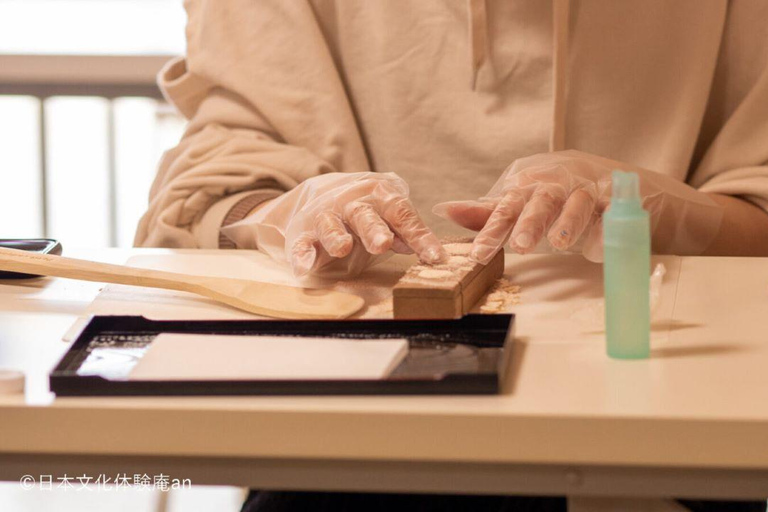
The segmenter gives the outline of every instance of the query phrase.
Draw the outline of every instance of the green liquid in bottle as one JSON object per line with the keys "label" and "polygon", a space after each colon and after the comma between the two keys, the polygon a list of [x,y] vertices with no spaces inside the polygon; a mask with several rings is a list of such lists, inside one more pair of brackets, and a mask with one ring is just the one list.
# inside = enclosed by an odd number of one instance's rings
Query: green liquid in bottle
{"label": "green liquid in bottle", "polygon": [[612,177],[612,196],[610,209],[603,215],[604,233],[604,281],[607,352],[610,357],[621,359],[638,359],[650,357],[650,300],[649,295],[650,253],[650,222],[648,213],[642,207],[639,191],[638,175],[614,170]]}

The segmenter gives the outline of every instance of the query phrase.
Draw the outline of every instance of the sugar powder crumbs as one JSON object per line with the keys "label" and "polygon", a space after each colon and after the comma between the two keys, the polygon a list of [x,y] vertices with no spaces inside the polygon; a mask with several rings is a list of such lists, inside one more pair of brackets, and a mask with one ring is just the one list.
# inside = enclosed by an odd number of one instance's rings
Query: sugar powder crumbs
{"label": "sugar powder crumbs", "polygon": [[444,249],[451,255],[456,256],[468,256],[471,251],[471,244],[467,243],[448,243],[444,245]]}
{"label": "sugar powder crumbs", "polygon": [[473,265],[468,256],[472,245],[468,243],[452,242],[443,245],[448,254],[448,258],[445,262],[431,265],[422,263],[413,266],[402,279],[403,282],[421,284],[425,284],[430,286],[451,287],[460,281],[462,277],[472,270]]}
{"label": "sugar powder crumbs", "polygon": [[480,303],[479,308],[479,313],[489,314],[510,312],[513,306],[520,303],[520,295],[521,287],[512,283],[508,278],[502,276],[494,285],[489,292]]}
{"label": "sugar powder crumbs", "polygon": [[419,272],[418,277],[428,279],[442,279],[449,278],[454,276],[453,272],[449,270],[431,269],[426,269]]}

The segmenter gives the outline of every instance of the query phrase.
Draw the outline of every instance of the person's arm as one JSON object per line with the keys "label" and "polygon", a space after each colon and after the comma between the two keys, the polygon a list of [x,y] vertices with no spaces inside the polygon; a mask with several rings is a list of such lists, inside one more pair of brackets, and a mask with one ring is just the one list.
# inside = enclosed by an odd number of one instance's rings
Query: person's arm
{"label": "person's arm", "polygon": [[579,250],[591,261],[603,261],[602,214],[609,205],[613,170],[620,170],[637,173],[644,207],[649,212],[653,251],[657,254],[700,255],[718,235],[724,208],[708,195],[671,177],[626,163],[574,150],[567,150],[529,156],[515,161],[502,174],[497,182],[485,196],[474,201],[455,201],[438,204],[432,211],[469,229],[479,229],[470,255],[476,262],[485,263],[508,241],[510,249],[521,254],[533,252],[543,239],[558,251]]}
{"label": "person's arm", "polygon": [[768,213],[750,202],[736,197],[712,193],[709,196],[723,208],[723,215],[719,231],[712,243],[705,251],[703,255],[714,256],[768,256]]}
{"label": "person's arm", "polygon": [[190,122],[180,144],[165,154],[151,191],[149,208],[140,222],[134,243],[138,246],[195,247],[215,248],[220,246],[219,230],[223,223],[237,222],[236,214],[246,215],[250,194],[270,189],[274,195],[288,190],[309,178],[331,172],[364,172],[370,168],[346,94],[311,8],[307,2],[253,2],[249,0],[223,0],[215,2],[191,0],[185,3],[188,15],[186,58],[172,61],[161,73],[159,81],[165,95]]}
{"label": "person's arm", "polygon": [[689,183],[708,195],[723,208],[723,218],[716,237],[704,254],[723,256],[768,256],[768,117],[765,110],[768,105],[768,39],[762,28],[768,12],[768,4],[764,2],[730,2],[724,27],[718,60],[713,78],[706,112],[702,121],[697,163],[689,174]]}
{"label": "person's arm", "polygon": [[[238,249],[236,242],[226,235],[224,228],[252,216],[281,194],[278,190],[265,188],[260,190],[245,192],[226,197],[208,209],[199,223],[194,226],[192,231],[203,247],[214,245],[221,249]],[[218,239],[215,238],[215,232],[218,232]],[[206,237],[213,240],[209,242]]]}

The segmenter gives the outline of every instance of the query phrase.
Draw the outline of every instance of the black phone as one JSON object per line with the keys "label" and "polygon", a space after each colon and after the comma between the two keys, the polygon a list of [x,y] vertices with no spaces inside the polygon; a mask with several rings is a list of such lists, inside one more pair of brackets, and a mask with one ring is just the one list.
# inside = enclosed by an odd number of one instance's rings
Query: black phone
{"label": "black phone", "polygon": [[[62,246],[57,240],[49,239],[0,239],[0,247],[16,249],[28,251],[43,254],[61,255],[62,251]],[[36,275],[5,271],[0,271],[0,279],[26,279],[40,277]]]}

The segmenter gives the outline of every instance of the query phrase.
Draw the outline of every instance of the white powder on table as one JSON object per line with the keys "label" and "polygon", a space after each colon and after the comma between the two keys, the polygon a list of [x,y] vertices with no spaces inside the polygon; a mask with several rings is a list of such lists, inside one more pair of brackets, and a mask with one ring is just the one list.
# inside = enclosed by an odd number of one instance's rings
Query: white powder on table
{"label": "white powder on table", "polygon": [[519,304],[521,299],[520,295],[521,287],[512,283],[508,278],[502,277],[496,282],[487,295],[483,298],[475,309],[484,314],[494,314],[511,312],[513,306]]}

